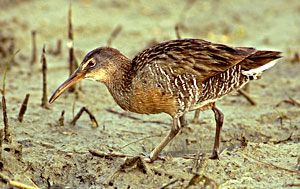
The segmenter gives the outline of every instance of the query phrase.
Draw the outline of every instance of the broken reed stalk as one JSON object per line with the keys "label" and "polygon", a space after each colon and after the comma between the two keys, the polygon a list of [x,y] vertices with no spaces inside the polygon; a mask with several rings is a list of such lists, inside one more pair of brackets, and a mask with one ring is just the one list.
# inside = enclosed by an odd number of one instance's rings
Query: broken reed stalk
{"label": "broken reed stalk", "polygon": [[176,37],[177,39],[181,39],[180,32],[179,31],[180,27],[180,23],[178,23],[175,25],[175,29]]}
{"label": "broken reed stalk", "polygon": [[3,82],[2,85],[2,91],[1,92],[4,97],[6,92],[6,90],[5,92],[6,88],[6,79],[8,68],[7,66],[6,68],[3,75],[2,82]]}
{"label": "broken reed stalk", "polygon": [[86,107],[82,107],[80,110],[75,116],[71,122],[72,125],[75,125],[77,121],[81,116],[83,112],[86,112],[89,116],[92,123],[92,127],[95,128],[97,128],[99,126],[97,121],[95,117]]}
{"label": "broken reed stalk", "polygon": [[3,135],[3,131],[4,133],[3,129],[0,129],[0,161],[2,158],[2,149]]}
{"label": "broken reed stalk", "polygon": [[45,53],[45,46],[44,44],[41,57],[42,69],[42,78],[43,82],[42,93],[41,106],[44,108],[48,109],[49,107],[47,93],[47,65]]}
{"label": "broken reed stalk", "polygon": [[32,32],[31,30],[32,45],[32,54],[31,61],[31,65],[35,64],[37,61],[37,52],[36,37],[36,32],[34,29]]}
{"label": "broken reed stalk", "polygon": [[4,142],[11,143],[11,134],[9,129],[8,118],[7,113],[6,100],[5,95],[2,95],[2,108],[3,114],[4,130]]}
{"label": "broken reed stalk", "polygon": [[110,47],[114,39],[119,35],[123,28],[122,29],[122,25],[117,25],[114,29],[110,35],[110,36],[107,41],[107,46]]}
{"label": "broken reed stalk", "polygon": [[[74,47],[74,42],[73,44],[74,38],[73,33],[72,16],[72,5],[70,0],[70,2],[68,14],[68,38],[69,58],[69,75],[71,75],[75,70],[75,64]],[[68,91],[70,92],[74,92],[76,88],[76,86],[74,85],[70,87],[69,87]]]}
{"label": "broken reed stalk", "polygon": [[61,113],[61,115],[58,121],[59,121],[59,125],[62,126],[64,126],[64,116],[65,112],[64,109]]}
{"label": "broken reed stalk", "polygon": [[58,39],[56,45],[56,49],[54,53],[52,54],[56,55],[60,55],[62,52],[62,40],[60,39]]}
{"label": "broken reed stalk", "polygon": [[18,117],[18,121],[21,122],[23,121],[23,118],[25,113],[27,109],[27,105],[29,100],[30,94],[26,94],[25,99],[24,99],[19,112]]}
{"label": "broken reed stalk", "polygon": [[12,142],[11,141],[11,135],[9,129],[8,118],[7,113],[6,100],[5,96],[6,92],[6,77],[8,68],[7,66],[3,76],[3,80],[1,81],[3,81],[2,90],[2,110],[3,114],[4,130],[4,138],[3,140],[8,143]]}

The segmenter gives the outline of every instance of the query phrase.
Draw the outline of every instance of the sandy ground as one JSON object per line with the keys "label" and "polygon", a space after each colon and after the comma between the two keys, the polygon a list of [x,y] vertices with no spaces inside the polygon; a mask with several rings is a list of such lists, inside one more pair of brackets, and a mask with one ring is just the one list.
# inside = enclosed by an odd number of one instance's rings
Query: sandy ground
{"label": "sandy ground", "polygon": [[[48,49],[54,48],[57,39],[63,39],[63,54],[56,56],[47,53],[48,69],[48,95],[68,77],[67,60],[67,21],[68,1],[9,1],[1,0],[0,5],[0,30],[2,35],[15,37],[15,50],[20,49],[11,68],[7,73],[6,90],[9,123],[13,141],[2,145],[0,173],[12,180],[33,186],[34,184],[41,188],[202,188],[292,188],[300,187],[300,106],[281,101],[291,98],[300,101],[300,63],[290,61],[296,52],[300,53],[300,4],[299,0],[249,1],[244,0],[204,1],[195,1],[191,7],[186,6],[190,1],[142,1],[138,0],[126,1],[95,1],[89,0],[73,1],[73,19],[76,55],[79,61],[90,50],[99,46],[104,46],[114,28],[118,25],[122,26],[121,34],[113,41],[113,46],[131,58],[152,41],[162,41],[176,38],[174,27],[176,23],[181,23],[180,33],[182,37],[200,38],[236,46],[254,46],[259,49],[271,49],[283,51],[284,56],[275,67],[264,74],[262,79],[251,83],[250,92],[257,105],[253,107],[242,97],[234,93],[221,100],[218,104],[225,114],[220,160],[209,160],[209,156],[213,145],[215,123],[211,111],[201,113],[201,124],[190,124],[163,151],[167,161],[157,161],[151,164],[145,163],[138,158],[133,161],[130,157],[150,152],[166,134],[170,128],[171,120],[167,115],[140,115],[129,113],[119,115],[107,110],[124,113],[116,104],[105,87],[99,83],[88,81],[81,82],[82,89],[77,100],[73,94],[65,94],[47,109],[40,108],[42,85],[40,63],[30,69],[31,47],[30,30],[37,30],[37,40],[39,56],[44,43]],[[87,107],[96,117],[100,127],[92,128],[88,115],[83,115],[75,126],[70,125],[73,115],[83,106]],[[26,93],[30,93],[28,108],[22,123],[17,122],[17,115]],[[110,153],[129,156],[127,158],[110,156],[100,157],[89,152]],[[2,81],[6,59],[0,59],[0,77]],[[57,122],[63,109],[65,113],[65,125],[61,126]],[[2,178],[0,188],[9,188]],[[192,111],[188,116],[190,122],[193,116]],[[2,125],[3,119],[1,112],[0,121]]]}

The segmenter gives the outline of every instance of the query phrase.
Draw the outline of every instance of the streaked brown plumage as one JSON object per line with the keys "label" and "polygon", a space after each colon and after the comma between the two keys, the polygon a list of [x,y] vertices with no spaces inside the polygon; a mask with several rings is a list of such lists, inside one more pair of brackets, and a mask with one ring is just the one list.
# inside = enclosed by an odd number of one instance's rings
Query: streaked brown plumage
{"label": "streaked brown plumage", "polygon": [[241,87],[250,80],[258,78],[263,71],[275,65],[269,62],[280,57],[280,52],[272,51],[261,51],[253,48],[243,47],[233,48],[225,45],[212,43],[204,40],[196,39],[184,39],[170,41],[158,44],[141,52],[132,61],[123,55],[116,49],[105,47],[98,48],[88,53],[79,67],[70,78],[61,85],[54,93],[50,99],[50,104],[67,88],[79,80],[86,78],[95,80],[105,83],[117,104],[125,110],[142,114],[147,114],[168,113],[173,119],[173,124],[169,133],[155,149],[150,153],[150,160],[153,161],[158,158],[160,152],[176,135],[179,131],[186,123],[184,117],[187,112],[193,110],[211,108],[215,114],[216,124],[216,134],[212,158],[218,158],[218,154],[220,139],[220,133],[223,122],[223,114],[215,105],[215,101],[232,91]]}

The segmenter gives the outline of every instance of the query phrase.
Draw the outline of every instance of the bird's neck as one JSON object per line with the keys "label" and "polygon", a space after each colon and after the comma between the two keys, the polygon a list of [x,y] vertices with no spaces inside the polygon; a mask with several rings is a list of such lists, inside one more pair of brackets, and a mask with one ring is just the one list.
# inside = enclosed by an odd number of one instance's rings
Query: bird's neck
{"label": "bird's neck", "polygon": [[116,102],[121,108],[125,110],[129,110],[130,106],[130,100],[132,75],[131,72],[132,65],[132,61],[126,57],[122,57],[122,59],[117,62],[116,61],[117,68],[112,74],[111,72],[112,79],[106,82],[105,83],[108,89]]}

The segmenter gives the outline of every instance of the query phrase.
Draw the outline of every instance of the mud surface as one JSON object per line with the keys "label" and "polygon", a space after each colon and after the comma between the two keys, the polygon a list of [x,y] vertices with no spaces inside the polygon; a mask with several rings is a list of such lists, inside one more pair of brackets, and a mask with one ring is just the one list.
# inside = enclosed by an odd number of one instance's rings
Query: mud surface
{"label": "mud surface", "polygon": [[[154,41],[162,41],[176,38],[174,27],[176,23],[180,23],[179,31],[182,37],[202,38],[207,40],[239,46],[254,46],[259,49],[271,49],[283,51],[284,58],[280,59],[275,67],[264,74],[262,79],[251,83],[249,92],[258,105],[252,106],[242,97],[234,92],[217,103],[225,115],[220,160],[210,160],[209,156],[213,145],[215,125],[212,111],[201,112],[201,124],[190,123],[164,150],[165,161],[157,161],[151,164],[144,163],[142,158],[131,158],[151,151],[167,133],[170,128],[171,120],[167,115],[140,115],[124,112],[117,106],[104,85],[90,81],[82,81],[78,99],[72,94],[65,94],[47,109],[41,108],[42,84],[41,65],[39,61],[43,44],[47,46],[48,78],[48,95],[68,77],[67,22],[68,2],[56,0],[50,1],[0,1],[0,27],[1,37],[13,38],[14,47],[9,51],[10,41],[5,40],[7,56],[1,54],[0,67],[1,82],[6,63],[12,68],[7,72],[6,87],[7,110],[12,142],[3,144],[1,158],[1,177],[6,176],[15,181],[42,188],[196,188],[204,187],[217,188],[290,188],[300,186],[299,166],[300,150],[300,105],[289,103],[288,98],[300,101],[300,63],[296,53],[300,54],[300,4],[298,0],[250,1],[243,0],[221,1],[196,1],[189,7],[185,1],[162,2],[157,0],[147,1],[95,1],[89,0],[73,1],[73,9],[74,41],[76,57],[80,62],[86,52],[96,47],[105,45],[111,33],[118,25],[122,25],[122,31],[111,44],[130,58]],[[73,117],[83,106],[87,107],[96,117],[100,127],[93,128],[88,116],[84,113],[74,127],[70,123]],[[37,30],[38,63],[30,68],[31,52],[31,30]],[[29,103],[22,123],[18,123],[17,116],[26,93],[30,93]],[[62,55],[54,56],[48,49],[55,49],[57,39],[62,39]],[[63,127],[58,121],[63,110],[65,111]],[[10,54],[20,49],[12,64]],[[9,188],[2,178],[0,188]],[[188,116],[189,123],[193,117],[192,111]],[[2,126],[3,118],[1,114],[0,120]]]}

